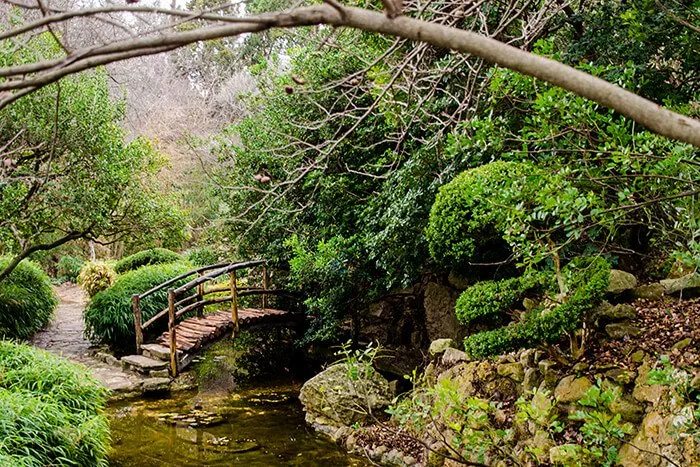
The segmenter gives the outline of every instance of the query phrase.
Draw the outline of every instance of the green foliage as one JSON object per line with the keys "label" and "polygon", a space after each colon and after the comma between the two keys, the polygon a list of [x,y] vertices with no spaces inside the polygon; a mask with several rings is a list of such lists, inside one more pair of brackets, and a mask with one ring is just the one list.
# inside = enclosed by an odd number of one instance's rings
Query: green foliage
{"label": "green foliage", "polygon": [[204,247],[205,248],[200,248],[191,250],[187,253],[186,257],[189,262],[193,265],[198,267],[211,265],[219,263],[219,256],[213,249]]}
{"label": "green foliage", "polygon": [[78,276],[78,283],[88,295],[92,298],[98,293],[109,288],[115,282],[117,275],[113,268],[108,264],[97,262],[88,262],[81,270]]}
{"label": "green foliage", "polygon": [[364,348],[353,349],[352,342],[348,341],[341,345],[339,350],[335,352],[335,356],[340,357],[336,363],[340,363],[346,366],[348,378],[353,381],[365,380],[371,377],[376,371],[374,367],[374,363],[377,358],[381,358],[382,347],[371,342]]}
{"label": "green foliage", "polygon": [[620,414],[612,414],[608,408],[620,397],[619,389],[615,387],[604,389],[600,380],[596,385],[592,386],[577,403],[583,407],[569,416],[571,420],[582,422],[579,431],[582,437],[581,455],[585,463],[609,467],[617,464],[620,443],[632,432],[632,426],[628,423],[623,423]]}
{"label": "green foliage", "polygon": [[[4,281],[0,282],[0,337],[26,339],[45,326],[50,320],[58,303],[52,288],[50,280],[37,264],[28,260],[23,260]],[[0,270],[4,269],[10,261],[9,257],[0,257]]]}
{"label": "green foliage", "polygon": [[[168,160],[158,154],[150,142],[140,137],[125,142],[125,133],[120,126],[125,110],[124,101],[111,99],[107,73],[103,68],[67,77],[60,82],[46,86],[19,100],[0,113],[0,146],[6,154],[11,155],[11,166],[4,171],[0,189],[0,242],[3,254],[18,254],[28,249],[83,238],[98,238],[127,241],[129,245],[155,242],[159,240],[177,242],[183,238],[184,216],[171,195],[159,185],[157,174]],[[0,63],[8,66],[61,57],[63,50],[48,32],[31,39],[19,49],[7,41],[0,41]]]}
{"label": "green foliage", "polygon": [[[539,170],[527,163],[496,161],[464,172],[456,177],[453,181],[441,187],[430,212],[430,219],[426,234],[431,254],[436,260],[455,268],[463,268],[472,261],[502,260],[507,258],[510,252],[503,238],[508,226],[509,217],[508,210],[515,209],[525,196],[521,191],[524,187],[529,192],[536,191],[537,185],[527,186],[529,178],[539,176]],[[501,257],[487,258],[479,256],[485,252],[501,254]]]}
{"label": "green foliage", "polygon": [[557,341],[564,335],[572,332],[578,328],[591,310],[602,300],[607,290],[610,267],[604,259],[599,257],[591,259],[578,259],[570,263],[565,270],[566,281],[573,291],[565,301],[551,309],[540,308],[532,311],[523,321],[492,330],[478,333],[467,337],[464,342],[465,350],[474,357],[479,358],[500,354],[527,346],[535,346],[541,343],[552,343]]}
{"label": "green foliage", "polygon": [[107,390],[83,367],[31,347],[6,341],[0,341],[0,436],[0,464],[5,465],[38,467],[52,465],[67,465],[81,467],[108,466],[107,455],[109,445],[109,434],[108,421],[102,413],[107,397]]}
{"label": "green foliage", "polygon": [[498,403],[473,396],[465,397],[455,381],[445,378],[438,381],[434,386],[426,385],[421,381],[414,379],[414,390],[396,399],[387,412],[392,415],[392,421],[414,436],[426,436],[437,431],[445,436],[444,441],[450,445],[450,456],[456,456],[466,464],[473,462],[484,463],[488,455],[490,460],[505,460],[507,456],[504,448],[513,431],[499,428],[494,416],[500,407]]}
{"label": "green foliage", "polygon": [[496,281],[481,281],[462,292],[456,302],[455,310],[458,320],[463,324],[467,325],[477,322],[498,322],[504,314],[520,303],[527,294],[535,289],[542,291],[552,273],[531,273],[524,276]]}
{"label": "green foliage", "polygon": [[[311,297],[306,309],[318,319],[311,334],[326,339],[336,331],[332,325],[392,289],[418,283],[422,273],[459,269],[490,279],[512,275],[512,270],[497,276],[477,264],[506,261],[507,267],[540,265],[557,255],[563,260],[581,255],[610,254],[632,267],[643,267],[645,255],[683,250],[691,260],[699,258],[697,195],[690,196],[700,175],[697,149],[655,136],[617,113],[541,82],[467,57],[428,47],[418,55],[413,47],[360,31],[346,31],[340,36],[321,29],[303,37],[318,43],[289,46],[284,63],[274,52],[257,58],[249,70],[257,79],[259,92],[246,97],[249,115],[220,133],[212,150],[218,161],[215,213],[221,218],[213,235],[234,244],[242,257],[263,257],[281,266],[294,257],[309,266],[293,282]],[[500,2],[486,1],[483,15],[464,16],[460,2],[440,3],[440,18],[455,17],[455,27],[498,29],[500,38],[525,49],[557,59],[663,102],[688,115],[697,115],[698,82],[691,70],[697,69],[697,40],[672,21],[650,0],[621,3],[605,2],[560,8],[524,1],[508,12]],[[407,4],[407,15],[435,20],[436,8],[414,10]],[[261,12],[278,5],[277,0],[255,0],[251,6]],[[284,243],[295,233],[303,245],[304,254]],[[687,1],[670,7],[679,13],[692,11]],[[523,23],[534,18],[550,18],[534,28]],[[504,339],[505,329],[488,337],[497,341]],[[523,13],[518,19],[509,17],[515,9]],[[522,30],[538,31],[523,39]],[[661,46],[666,43],[679,47],[674,51]],[[336,280],[322,280],[325,271]],[[496,23],[507,17],[502,29]],[[285,39],[275,43],[284,49]]]}
{"label": "green foliage", "polygon": [[83,259],[68,255],[60,257],[57,268],[57,279],[62,282],[70,282],[75,283],[81,270],[85,263]]}
{"label": "green foliage", "polygon": [[356,297],[355,292],[362,282],[370,279],[362,275],[362,256],[356,244],[357,239],[334,237],[327,242],[319,242],[315,249],[311,248],[298,237],[294,236],[288,240],[288,244],[293,250],[295,255],[290,261],[290,285],[303,293],[307,298],[304,303],[311,318],[310,325],[304,340],[308,342],[319,341],[331,341],[339,336],[339,324],[345,310],[350,306],[357,306],[359,301],[368,297]]}
{"label": "green foliage", "polygon": [[184,259],[180,255],[172,251],[162,248],[154,248],[141,251],[126,257],[117,262],[114,267],[115,272],[119,274],[123,274],[127,272],[135,270],[143,266],[158,264],[164,264],[182,261]]}
{"label": "green foliage", "polygon": [[[129,349],[135,345],[135,336],[132,306],[132,295],[142,293],[170,279],[191,270],[189,265],[182,263],[171,263],[158,265],[145,266],[120,276],[112,287],[95,295],[90,302],[84,312],[84,319],[86,326],[86,334],[92,342],[105,343],[117,349]],[[144,299],[141,303],[142,316],[144,322],[152,317],[167,307],[167,287]],[[187,277],[170,287],[176,287],[187,282]]]}
{"label": "green foliage", "polygon": [[700,391],[691,384],[692,378],[689,373],[673,366],[668,355],[661,355],[656,365],[647,373],[647,384],[658,384],[667,387],[671,392],[672,398],[676,405],[667,408],[677,412],[677,405],[684,405],[681,411],[683,416],[676,418],[671,434],[682,437],[693,436],[696,442],[700,442]]}

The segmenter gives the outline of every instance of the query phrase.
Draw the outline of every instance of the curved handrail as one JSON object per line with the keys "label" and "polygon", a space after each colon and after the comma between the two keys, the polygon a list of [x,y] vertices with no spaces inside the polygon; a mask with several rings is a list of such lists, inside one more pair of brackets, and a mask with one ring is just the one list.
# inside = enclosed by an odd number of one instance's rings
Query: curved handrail
{"label": "curved handrail", "polygon": [[239,269],[243,269],[258,266],[266,263],[266,260],[258,260],[254,261],[250,261],[238,263],[231,263],[227,266],[220,269],[212,273],[201,276],[181,286],[173,291],[176,296],[210,280],[214,279],[224,274],[226,274]]}
{"label": "curved handrail", "polygon": [[219,263],[214,265],[210,265],[202,267],[189,271],[171,279],[148,290],[138,295],[140,300],[170,285],[191,275],[198,274],[198,273],[218,268],[220,268],[236,263],[226,262],[224,263]]}

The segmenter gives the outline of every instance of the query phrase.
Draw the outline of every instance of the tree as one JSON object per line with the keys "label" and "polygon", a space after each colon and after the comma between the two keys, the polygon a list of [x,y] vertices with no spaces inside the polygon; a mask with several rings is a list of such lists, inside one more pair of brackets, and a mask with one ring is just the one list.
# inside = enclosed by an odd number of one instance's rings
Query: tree
{"label": "tree", "polygon": [[[0,180],[0,242],[4,254],[13,254],[13,259],[0,273],[0,280],[8,276],[18,263],[35,252],[52,249],[73,240],[86,239],[102,242],[113,242],[129,236],[129,242],[148,242],[159,236],[177,242],[182,235],[183,218],[170,199],[158,191],[156,175],[165,162],[153,149],[148,141],[138,138],[126,144],[123,131],[117,126],[124,112],[124,105],[109,98],[106,71],[99,69],[92,72],[72,77],[37,91],[0,114],[0,143],[3,149],[3,167]],[[4,63],[35,60],[34,53],[48,55],[57,53],[57,44],[50,36],[42,35],[32,40],[32,51],[23,50],[17,51],[5,46],[0,51],[0,60]]]}
{"label": "tree", "polygon": [[230,16],[213,12],[196,13],[178,10],[136,6],[113,6],[73,10],[52,9],[41,4],[10,3],[39,11],[44,15],[37,19],[7,30],[0,35],[0,40],[11,39],[17,40],[24,35],[75,19],[90,18],[107,23],[115,21],[108,16],[120,13],[163,15],[180,18],[184,21],[203,20],[209,22],[207,26],[188,31],[162,32],[163,26],[159,25],[151,35],[135,39],[129,36],[128,21],[119,25],[126,30],[126,35],[105,44],[73,50],[66,48],[66,57],[49,60],[38,60],[22,65],[8,65],[0,69],[0,77],[13,78],[0,84],[0,92],[5,92],[0,100],[0,109],[28,94],[67,75],[109,63],[139,56],[166,52],[191,43],[264,31],[274,28],[291,28],[320,25],[347,27],[390,35],[474,55],[496,64],[540,79],[573,92],[615,110],[661,135],[700,146],[700,122],[664,108],[655,103],[594,76],[551,59],[535,55],[473,32],[402,16],[391,18],[370,10],[341,5],[334,0],[327,0],[327,4],[295,8],[288,11],[244,17]]}

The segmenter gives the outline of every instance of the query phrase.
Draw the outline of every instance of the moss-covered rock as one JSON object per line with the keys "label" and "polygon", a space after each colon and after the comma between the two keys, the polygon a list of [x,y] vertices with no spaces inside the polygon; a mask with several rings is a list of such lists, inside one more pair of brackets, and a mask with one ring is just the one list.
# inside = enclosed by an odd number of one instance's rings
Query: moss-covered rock
{"label": "moss-covered rock", "polygon": [[363,424],[371,420],[372,414],[378,415],[388,406],[392,398],[389,382],[377,372],[366,372],[360,377],[354,378],[354,372],[344,363],[333,365],[306,382],[301,389],[299,398],[304,407],[307,422],[313,425],[340,426],[349,426],[356,423]]}

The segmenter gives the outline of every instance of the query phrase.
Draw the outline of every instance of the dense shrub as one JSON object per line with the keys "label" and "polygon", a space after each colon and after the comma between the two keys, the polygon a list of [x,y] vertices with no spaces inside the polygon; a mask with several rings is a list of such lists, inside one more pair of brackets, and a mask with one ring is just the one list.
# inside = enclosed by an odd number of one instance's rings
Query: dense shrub
{"label": "dense shrub", "polygon": [[608,286],[610,267],[606,261],[599,257],[592,260],[577,260],[569,264],[565,271],[569,285],[576,288],[567,301],[550,310],[534,310],[524,321],[470,336],[465,339],[465,350],[476,359],[503,353],[527,346],[534,346],[546,342],[556,342],[566,333],[572,332],[580,326],[587,312],[593,309],[603,298]]}
{"label": "dense shrub", "polygon": [[[93,342],[110,344],[113,348],[124,349],[130,349],[135,343],[135,336],[132,306],[132,295],[142,293],[174,277],[184,273],[191,269],[189,265],[182,263],[167,264],[146,266],[127,273],[116,280],[112,287],[95,295],[90,302],[84,312],[87,336]],[[164,309],[167,305],[167,288],[144,299],[141,303],[142,316],[145,321]],[[176,287],[189,279],[184,279],[171,287]]]}
{"label": "dense shrub", "polygon": [[67,465],[84,467],[107,466],[107,452],[109,444],[108,422],[102,412],[107,396],[107,390],[92,377],[87,369],[32,347],[0,340],[0,434],[0,465],[38,467],[52,465]]}
{"label": "dense shrub", "polygon": [[211,249],[206,247],[192,250],[187,253],[187,260],[195,266],[201,267],[202,266],[206,266],[218,263],[219,259],[217,253]]}
{"label": "dense shrub", "polygon": [[509,256],[509,248],[503,237],[507,228],[508,210],[513,209],[524,195],[519,183],[539,170],[526,163],[496,161],[461,173],[451,182],[441,187],[431,210],[426,234],[431,255],[441,263],[458,268],[488,252]]}
{"label": "dense shrub", "polygon": [[[52,288],[49,277],[44,273],[38,265],[28,260],[23,260],[7,278],[0,282],[0,337],[8,337],[26,339],[43,327],[49,322],[58,303]],[[6,267],[10,260],[10,257],[0,257],[0,270]]]}
{"label": "dense shrub", "polygon": [[173,263],[184,260],[181,256],[173,251],[162,248],[154,248],[152,249],[144,250],[124,258],[116,263],[114,269],[119,274],[123,274],[127,272],[135,270],[143,266],[149,265]]}
{"label": "dense shrub", "polygon": [[503,314],[512,309],[521,302],[528,292],[534,289],[543,287],[547,282],[551,274],[543,273],[533,273],[526,276],[495,281],[485,281],[479,282],[462,292],[456,303],[455,309],[458,320],[466,326],[477,321],[484,322],[493,322],[498,320]]}
{"label": "dense shrub", "polygon": [[79,274],[85,262],[80,258],[69,255],[65,255],[60,257],[57,267],[57,279],[61,282],[69,282],[76,283]]}
{"label": "dense shrub", "polygon": [[85,265],[81,270],[78,276],[78,283],[89,296],[92,297],[98,293],[110,287],[116,279],[116,273],[112,267],[104,263],[90,262]]}

